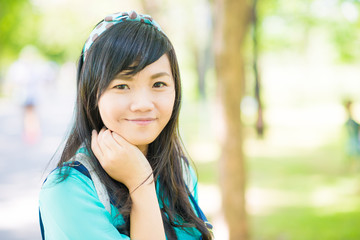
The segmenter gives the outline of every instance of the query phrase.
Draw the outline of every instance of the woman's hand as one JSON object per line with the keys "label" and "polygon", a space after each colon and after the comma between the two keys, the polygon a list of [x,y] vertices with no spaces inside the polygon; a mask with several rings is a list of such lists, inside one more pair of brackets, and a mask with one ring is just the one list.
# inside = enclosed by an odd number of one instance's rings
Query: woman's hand
{"label": "woman's hand", "polygon": [[[103,129],[98,133],[94,130],[92,133],[91,147],[93,152],[106,172],[114,179],[126,185],[131,195],[132,205],[130,216],[130,233],[131,239],[166,239],[164,228],[153,179],[152,169],[148,161],[140,150],[135,146],[126,141],[123,137],[109,130]],[[141,188],[134,192],[146,179],[148,179]]]}
{"label": "woman's hand", "polygon": [[145,182],[152,182],[153,180],[152,169],[148,161],[141,151],[135,146],[131,144],[118,134],[107,129],[103,128],[98,134],[94,129],[92,135],[91,147],[93,152],[99,161],[104,170],[114,179],[126,185],[130,193],[131,193],[148,178],[150,178]]}

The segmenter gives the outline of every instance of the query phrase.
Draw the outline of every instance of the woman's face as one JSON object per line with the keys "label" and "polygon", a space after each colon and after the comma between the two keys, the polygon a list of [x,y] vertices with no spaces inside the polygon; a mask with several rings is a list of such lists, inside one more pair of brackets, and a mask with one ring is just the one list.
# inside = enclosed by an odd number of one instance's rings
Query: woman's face
{"label": "woman's face", "polygon": [[106,127],[112,131],[116,132],[132,144],[137,146],[142,149],[155,140],[167,124],[172,114],[175,98],[175,86],[168,58],[165,53],[162,57],[133,76],[126,76],[124,72],[120,72],[110,83],[99,99],[98,105],[101,118]]}

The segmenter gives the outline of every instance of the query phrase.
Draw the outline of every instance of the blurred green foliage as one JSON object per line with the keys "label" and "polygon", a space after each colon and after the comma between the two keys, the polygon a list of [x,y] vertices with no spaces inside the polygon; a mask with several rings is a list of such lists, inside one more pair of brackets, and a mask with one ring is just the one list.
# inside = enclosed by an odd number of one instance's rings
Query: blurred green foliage
{"label": "blurred green foliage", "polygon": [[12,60],[16,59],[18,54],[24,46],[29,44],[33,45],[37,45],[38,38],[37,34],[40,15],[36,13],[33,5],[27,0],[16,0],[12,1],[4,0],[0,0],[0,63],[7,63]]}
{"label": "blurred green foliage", "polygon": [[321,35],[325,38],[329,39],[337,58],[333,60],[340,62],[352,62],[360,60],[360,50],[357,46],[360,40],[360,35],[358,30],[360,23],[359,13],[360,11],[360,1],[354,0],[336,0],[332,1],[322,0],[298,0],[294,1],[278,0],[273,0],[261,1],[258,1],[258,16],[261,24],[260,29],[261,47],[263,51],[272,51],[293,50],[304,51],[307,46],[309,38],[313,35]]}
{"label": "blurred green foliage", "polygon": [[[21,0],[8,1],[6,0],[0,0],[0,70],[4,70],[10,63],[17,59],[22,49],[27,45],[31,45],[37,48],[44,57],[62,64],[67,61],[74,61],[80,53],[81,49],[80,43],[87,39],[79,31],[85,23],[81,23],[77,20],[82,17],[66,5],[66,2],[62,4],[58,3],[58,5],[39,1]],[[86,22],[87,26],[90,23]]]}
{"label": "blurred green foliage", "polygon": [[[353,62],[359,60],[360,51],[357,45],[360,40],[360,35],[357,30],[360,23],[359,13],[360,9],[360,1],[354,0],[295,0],[291,1],[283,0],[258,0],[258,8],[260,46],[262,51],[276,51],[295,50],[302,51],[306,49],[309,38],[313,35],[320,34],[325,38],[329,39],[339,62]],[[24,46],[30,44],[36,46],[48,57],[59,62],[64,62],[68,60],[74,60],[78,53],[74,53],[74,44],[77,48],[85,39],[79,38],[79,31],[84,30],[84,26],[89,26],[89,22],[84,23],[83,19],[88,18],[89,14],[85,12],[79,12],[81,3],[74,3],[73,7],[58,3],[51,4],[40,1],[20,0],[9,1],[5,0],[0,0],[0,63],[13,60]],[[176,6],[190,4],[178,2],[172,4]],[[184,28],[191,35],[192,28]],[[41,6],[46,4],[46,10]],[[95,11],[93,7],[88,12]],[[61,36],[62,41],[58,42]]]}

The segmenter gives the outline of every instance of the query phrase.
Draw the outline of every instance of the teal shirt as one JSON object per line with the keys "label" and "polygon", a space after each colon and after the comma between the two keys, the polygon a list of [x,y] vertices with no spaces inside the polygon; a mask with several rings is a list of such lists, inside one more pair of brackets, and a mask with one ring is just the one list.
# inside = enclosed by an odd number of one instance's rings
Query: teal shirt
{"label": "teal shirt", "polygon": [[[100,201],[93,183],[89,178],[75,169],[71,168],[69,176],[63,181],[58,183],[59,170],[55,170],[49,175],[40,192],[39,201],[39,205],[44,226],[46,240],[64,240],[68,239],[75,240],[96,240],[100,239],[105,240],[109,239],[130,240],[129,236],[119,233],[115,226],[123,225],[124,221],[122,216],[118,214],[118,209],[111,205],[111,215]],[[174,228],[177,235],[178,239],[185,240],[200,239],[200,232],[194,228],[184,230],[180,228]],[[193,184],[195,186],[193,194],[197,202],[197,185],[193,170],[190,168]],[[159,191],[157,186],[157,194],[159,197]]]}

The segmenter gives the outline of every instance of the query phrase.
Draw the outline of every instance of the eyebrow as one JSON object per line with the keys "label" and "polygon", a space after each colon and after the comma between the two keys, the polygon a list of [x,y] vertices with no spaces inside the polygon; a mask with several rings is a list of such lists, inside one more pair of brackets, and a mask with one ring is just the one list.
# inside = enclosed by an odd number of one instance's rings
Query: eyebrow
{"label": "eyebrow", "polygon": [[[133,76],[125,74],[120,74],[122,73],[118,74],[115,78],[115,79],[122,80],[129,80],[129,81],[133,80]],[[150,79],[154,79],[159,78],[163,76],[166,76],[171,77],[169,73],[165,72],[158,72],[160,73],[153,74],[150,78]]]}
{"label": "eyebrow", "polygon": [[123,74],[119,73],[119,74],[115,76],[114,80],[133,80],[133,77],[131,75]]}
{"label": "eyebrow", "polygon": [[161,72],[157,73],[151,76],[151,79],[155,79],[163,76],[169,76],[170,77],[169,73],[165,72]]}

